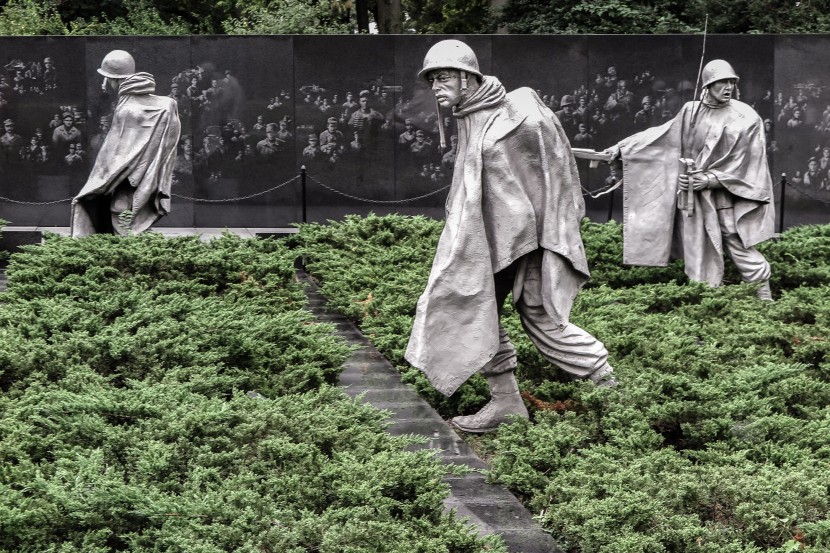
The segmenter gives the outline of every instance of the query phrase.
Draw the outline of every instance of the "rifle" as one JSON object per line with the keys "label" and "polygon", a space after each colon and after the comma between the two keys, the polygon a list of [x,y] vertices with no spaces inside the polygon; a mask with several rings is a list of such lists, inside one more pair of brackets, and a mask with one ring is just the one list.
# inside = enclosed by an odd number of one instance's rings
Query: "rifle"
{"label": "rifle", "polygon": [[[699,69],[695,85],[693,101],[698,100],[698,104],[694,110],[690,124],[689,130],[689,134],[693,134],[696,122],[702,103],[702,99],[697,100],[706,48],[706,42],[708,27],[708,12],[705,17],[702,51],[699,63]],[[683,199],[682,190],[678,190],[678,208],[682,209],[687,217],[691,217],[694,212],[694,191],[690,182]],[[697,169],[694,160],[686,157],[685,146],[685,133],[681,128],[681,156],[678,160],[684,165],[685,173],[690,176],[701,171]]]}

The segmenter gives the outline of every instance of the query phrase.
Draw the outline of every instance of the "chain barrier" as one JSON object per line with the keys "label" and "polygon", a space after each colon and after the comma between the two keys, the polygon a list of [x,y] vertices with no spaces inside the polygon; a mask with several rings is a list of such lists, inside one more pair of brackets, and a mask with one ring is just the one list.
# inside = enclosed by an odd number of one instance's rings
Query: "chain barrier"
{"label": "chain barrier", "polygon": [[821,203],[825,205],[830,205],[830,201],[821,199],[816,197],[797,186],[788,181],[787,184],[787,190],[792,190],[804,197],[808,198],[814,201]]}
{"label": "chain barrier", "polygon": [[[376,200],[353,195],[334,188],[322,182],[313,176],[306,173],[306,177],[320,186],[331,192],[353,200],[374,204],[402,204],[427,198],[438,194],[450,188],[450,185],[419,196],[400,200]],[[202,203],[229,203],[247,200],[270,193],[303,178],[301,173],[284,182],[266,190],[243,196],[229,198],[213,199],[199,198],[172,193],[171,196],[184,200]],[[70,202],[75,198],[70,198],[48,201],[26,201],[0,196],[0,201],[21,205],[42,206]],[[590,190],[581,185],[582,195],[596,199],[614,191],[624,183],[622,179],[615,183],[596,190]],[[830,205],[830,201],[817,197],[788,182],[788,188],[802,196],[825,205]],[[780,181],[773,184],[774,189],[780,188]]]}
{"label": "chain barrier", "polygon": [[612,192],[619,188],[623,184],[623,180],[621,179],[612,184],[604,187],[597,190],[591,191],[580,184],[583,192],[582,197],[588,196],[594,199],[596,199],[604,195]]}
{"label": "chain barrier", "polygon": [[0,201],[5,201],[11,203],[25,205],[49,205],[67,202],[73,201],[73,198],[61,199],[62,200],[45,201],[41,202],[16,200],[9,198],[0,196]]}
{"label": "chain barrier", "polygon": [[321,182],[312,176],[307,174],[307,178],[313,181],[317,184],[330,191],[340,195],[351,199],[368,203],[381,204],[400,204],[415,201],[435,195],[450,188],[450,185],[448,185],[436,190],[420,196],[399,200],[375,200],[352,195],[333,188]]}
{"label": "chain barrier", "polygon": [[215,199],[210,199],[191,197],[181,195],[173,193],[171,195],[172,197],[176,197],[180,199],[202,203],[228,203],[245,200],[264,195],[283,187],[301,178],[301,174],[296,176],[287,181],[263,191],[243,196],[231,198]]}

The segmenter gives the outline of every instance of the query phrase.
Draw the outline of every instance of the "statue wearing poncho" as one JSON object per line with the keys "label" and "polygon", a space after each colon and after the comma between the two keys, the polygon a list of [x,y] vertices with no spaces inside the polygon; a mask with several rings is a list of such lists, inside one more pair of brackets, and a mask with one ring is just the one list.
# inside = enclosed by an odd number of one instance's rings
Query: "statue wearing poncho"
{"label": "statue wearing poncho", "polygon": [[[118,99],[111,125],[87,182],[73,201],[71,227],[72,237],[79,237],[99,232],[138,233],[145,231],[170,210],[170,190],[180,128],[176,102],[172,98],[154,95],[155,83],[152,74],[138,72],[123,79],[118,89]],[[119,215],[126,211],[132,212],[128,227],[119,221]]]}
{"label": "statue wearing poncho", "polygon": [[456,417],[451,421],[459,430],[487,433],[513,417],[528,418],[515,380],[516,352],[499,320],[504,302],[510,292],[527,334],[544,357],[574,377],[614,385],[605,347],[593,336],[568,321],[575,295],[588,277],[588,267],[579,229],[584,208],[576,165],[561,125],[532,89],[523,88],[507,93],[497,78],[480,74],[476,57],[468,45],[452,39],[436,43],[427,55],[420,76],[429,81],[440,105],[453,108],[458,128],[457,155],[446,210],[446,219],[425,290],[419,300],[405,359],[425,373],[434,387],[448,396],[477,371],[487,378],[492,400],[476,414]]}
{"label": "statue wearing poncho", "polygon": [[[685,273],[690,279],[720,286],[724,273],[724,252],[729,254],[745,281],[765,284],[771,274],[769,264],[753,246],[773,236],[775,211],[773,206],[772,183],[767,162],[763,122],[751,107],[735,99],[720,104],[688,102],[673,120],[622,140],[617,146],[623,160],[624,204],[624,264],[664,267],[672,257],[685,259]],[[678,159],[682,155],[693,160],[696,168],[709,178],[709,186],[693,193],[693,207],[688,217],[676,209],[677,178],[683,171]],[[694,117],[696,125],[692,128],[690,123]]]}

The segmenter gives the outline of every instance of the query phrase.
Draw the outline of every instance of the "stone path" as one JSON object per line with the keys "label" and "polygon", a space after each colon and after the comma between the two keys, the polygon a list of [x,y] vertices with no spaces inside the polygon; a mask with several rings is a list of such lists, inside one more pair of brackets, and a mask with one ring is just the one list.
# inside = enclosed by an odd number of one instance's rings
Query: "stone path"
{"label": "stone path", "polygon": [[352,322],[340,315],[326,311],[326,299],[306,273],[299,271],[297,276],[305,282],[309,307],[319,321],[335,323],[339,335],[349,342],[360,347],[346,362],[339,383],[352,398],[362,394],[365,402],[392,413],[389,432],[396,435],[413,434],[427,437],[427,443],[414,447],[437,449],[442,463],[463,464],[477,470],[464,476],[447,476],[446,481],[451,485],[451,495],[445,502],[445,508],[455,510],[478,527],[483,534],[499,533],[512,553],[558,553],[562,551],[550,535],[544,532],[514,495],[503,486],[488,484],[480,471],[488,467],[439,415],[409,386],[401,382],[400,374],[368,341]]}

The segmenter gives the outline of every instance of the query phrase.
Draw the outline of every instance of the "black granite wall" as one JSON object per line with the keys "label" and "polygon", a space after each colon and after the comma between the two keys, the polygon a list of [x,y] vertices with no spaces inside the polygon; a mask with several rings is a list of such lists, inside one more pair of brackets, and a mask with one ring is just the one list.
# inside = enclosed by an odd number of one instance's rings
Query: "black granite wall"
{"label": "black granite wall", "polygon": [[[191,37],[0,38],[0,120],[14,123],[0,138],[0,217],[18,226],[67,226],[70,199],[83,185],[96,156],[115,97],[102,91],[97,67],[111,49],[128,49],[136,58],[137,70],[154,74],[158,93],[178,98],[183,130],[175,178],[172,214],[159,225],[213,227],[284,227],[301,220],[321,221],[353,213],[421,213],[441,218],[453,164],[452,150],[438,148],[438,125],[444,125],[449,139],[454,133],[454,122],[447,112],[437,117],[433,95],[416,77],[427,49],[444,36],[303,36]],[[459,37],[476,50],[483,73],[497,75],[507,87],[532,86],[556,113],[569,95],[575,103],[561,116],[574,146],[604,148],[632,133],[670,118],[693,94],[701,50],[701,36],[478,36]],[[709,35],[705,57],[729,59],[741,77],[740,96],[769,121],[768,151],[775,180],[785,172],[790,182],[776,193],[783,225],[830,222],[830,36]],[[621,217],[620,193],[585,199],[590,217],[598,221]],[[602,191],[613,177],[608,166],[591,170],[581,167],[585,191]],[[305,211],[298,174],[304,164],[308,173]],[[367,108],[359,112],[361,95]]]}

